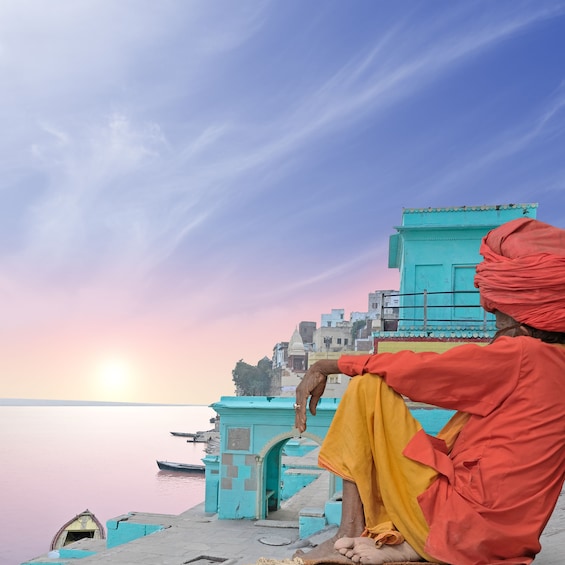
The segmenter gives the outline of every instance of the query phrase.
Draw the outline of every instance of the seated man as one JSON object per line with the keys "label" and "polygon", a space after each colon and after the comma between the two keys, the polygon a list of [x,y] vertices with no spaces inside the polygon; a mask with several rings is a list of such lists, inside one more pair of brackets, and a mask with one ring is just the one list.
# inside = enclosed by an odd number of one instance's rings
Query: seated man
{"label": "seated man", "polygon": [[[485,260],[478,266],[475,282],[480,291],[482,307],[496,314],[498,332],[490,345],[464,344],[441,354],[405,352],[341,357],[338,361],[326,360],[313,364],[296,390],[296,426],[301,433],[306,429],[306,401],[313,415],[329,374],[342,373],[353,377],[339,405],[319,455],[319,464],[343,478],[342,520],[336,536],[307,553],[296,553],[307,563],[335,562],[373,564],[424,560],[455,565],[528,565],[541,549],[539,539],[560,494],[565,475],[565,231],[535,220],[517,219],[494,229],[483,240],[480,251]],[[458,411],[437,437],[428,436],[411,414],[402,397]]]}

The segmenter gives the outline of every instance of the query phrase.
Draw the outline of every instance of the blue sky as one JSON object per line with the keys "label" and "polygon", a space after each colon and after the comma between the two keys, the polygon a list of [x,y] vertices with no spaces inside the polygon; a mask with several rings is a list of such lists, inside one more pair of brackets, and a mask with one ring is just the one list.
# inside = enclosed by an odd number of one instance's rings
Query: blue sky
{"label": "blue sky", "polygon": [[342,0],[213,1],[5,0],[0,7],[0,117],[2,125],[0,171],[0,375],[4,397],[121,399],[139,401],[212,402],[221,394],[232,394],[231,370],[239,358],[255,364],[277,341],[287,341],[300,320],[317,321],[333,308],[364,311],[369,291],[397,286],[397,274],[387,269],[388,237],[401,220],[402,208],[538,202],[538,218],[565,228],[565,3],[561,1],[418,1]]}

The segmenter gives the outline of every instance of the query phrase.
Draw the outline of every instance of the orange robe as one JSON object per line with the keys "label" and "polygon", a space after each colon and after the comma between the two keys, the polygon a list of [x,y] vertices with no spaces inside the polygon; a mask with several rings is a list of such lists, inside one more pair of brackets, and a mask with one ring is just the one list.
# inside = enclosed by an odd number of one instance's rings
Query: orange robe
{"label": "orange robe", "polygon": [[501,337],[488,346],[463,345],[441,354],[429,352],[417,353],[408,351],[359,356],[341,356],[338,367],[345,374],[352,376],[368,373],[380,375],[391,388],[413,400],[470,413],[470,417],[448,455],[442,443],[419,430],[403,451],[406,457],[435,469],[439,476],[417,499],[430,528],[425,545],[426,553],[444,562],[456,565],[528,565],[541,548],[539,538],[555,506],[565,478],[565,346],[547,344],[529,337]]}

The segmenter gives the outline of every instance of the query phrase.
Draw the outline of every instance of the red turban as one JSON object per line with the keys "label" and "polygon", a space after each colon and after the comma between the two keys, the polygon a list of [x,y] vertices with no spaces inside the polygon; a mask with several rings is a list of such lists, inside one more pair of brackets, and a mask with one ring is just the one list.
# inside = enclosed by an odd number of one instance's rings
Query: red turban
{"label": "red turban", "polygon": [[480,289],[482,306],[489,312],[500,311],[520,322],[541,330],[560,332],[565,332],[565,230],[557,228],[545,223],[529,218],[521,218],[506,223],[491,231],[483,238],[480,251],[485,260],[476,267],[475,286]]}

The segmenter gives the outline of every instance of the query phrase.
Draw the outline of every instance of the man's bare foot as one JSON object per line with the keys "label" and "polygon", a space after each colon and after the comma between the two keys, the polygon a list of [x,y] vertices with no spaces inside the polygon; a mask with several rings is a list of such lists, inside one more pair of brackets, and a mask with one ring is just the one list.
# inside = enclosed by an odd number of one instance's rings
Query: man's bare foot
{"label": "man's bare foot", "polygon": [[294,553],[293,557],[299,557],[309,565],[316,563],[334,563],[348,565],[353,565],[351,560],[336,550],[334,545],[338,539],[346,537],[352,539],[361,535],[365,527],[365,520],[363,511],[363,507],[358,490],[355,483],[343,479],[343,497],[341,521],[336,535],[320,544],[308,552],[304,552],[300,550]]}
{"label": "man's bare foot", "polygon": [[312,548],[310,551],[305,552],[301,550],[297,550],[293,555],[293,558],[299,557],[301,559],[308,565],[315,563],[333,563],[347,565],[352,565],[352,561],[337,551],[334,546],[338,538],[337,535]]}
{"label": "man's bare foot", "polygon": [[421,557],[406,541],[397,545],[384,545],[380,548],[377,548],[373,539],[366,537],[358,537],[352,538],[344,537],[336,540],[334,547],[336,551],[342,555],[350,559],[355,563],[360,563],[363,565],[378,565],[386,563],[407,561],[412,562],[422,561]]}

